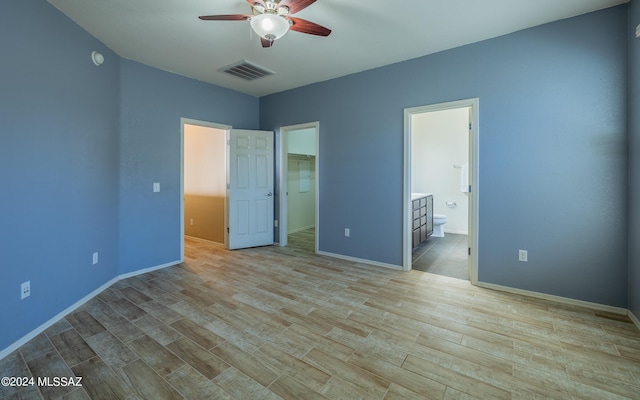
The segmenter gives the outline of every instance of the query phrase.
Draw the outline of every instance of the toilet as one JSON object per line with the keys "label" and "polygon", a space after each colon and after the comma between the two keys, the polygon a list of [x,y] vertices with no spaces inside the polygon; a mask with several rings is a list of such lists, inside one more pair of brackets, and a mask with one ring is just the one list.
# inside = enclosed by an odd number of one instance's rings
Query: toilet
{"label": "toilet", "polygon": [[434,214],[433,217],[433,231],[432,236],[435,237],[445,237],[444,233],[443,226],[448,220],[447,216],[442,214]]}

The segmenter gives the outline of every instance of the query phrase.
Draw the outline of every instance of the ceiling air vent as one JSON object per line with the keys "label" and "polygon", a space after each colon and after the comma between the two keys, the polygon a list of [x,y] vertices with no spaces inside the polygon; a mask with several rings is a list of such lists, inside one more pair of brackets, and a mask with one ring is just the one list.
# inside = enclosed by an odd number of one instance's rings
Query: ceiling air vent
{"label": "ceiling air vent", "polygon": [[245,60],[237,62],[219,69],[220,72],[224,72],[246,80],[250,81],[274,74],[274,72]]}

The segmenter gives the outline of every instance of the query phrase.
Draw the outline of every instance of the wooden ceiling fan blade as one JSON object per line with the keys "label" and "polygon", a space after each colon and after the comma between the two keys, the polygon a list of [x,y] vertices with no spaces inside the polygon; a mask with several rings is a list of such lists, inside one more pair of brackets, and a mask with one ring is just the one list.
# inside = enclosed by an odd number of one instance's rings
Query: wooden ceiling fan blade
{"label": "wooden ceiling fan blade", "polygon": [[217,15],[199,16],[198,18],[202,20],[207,20],[226,21],[245,20],[249,19],[252,15],[244,14],[231,14],[229,15]]}
{"label": "wooden ceiling fan blade", "polygon": [[263,48],[268,48],[273,46],[274,41],[262,38],[259,39],[261,39],[261,43]]}
{"label": "wooden ceiling fan blade", "polygon": [[290,26],[290,30],[297,31],[303,33],[315,35],[320,36],[330,36],[331,30],[318,24],[303,19],[292,17],[287,17],[294,23]]}
{"label": "wooden ceiling fan blade", "polygon": [[316,2],[316,0],[284,0],[280,1],[279,6],[285,6],[289,8],[289,14],[294,14],[302,10],[307,7]]}

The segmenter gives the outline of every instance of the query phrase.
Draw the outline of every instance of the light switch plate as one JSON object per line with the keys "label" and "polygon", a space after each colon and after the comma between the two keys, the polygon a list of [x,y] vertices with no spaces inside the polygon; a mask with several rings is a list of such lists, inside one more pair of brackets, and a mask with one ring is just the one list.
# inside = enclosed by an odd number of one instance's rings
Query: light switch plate
{"label": "light switch plate", "polygon": [[158,182],[154,183],[153,184],[153,192],[155,193],[160,192],[160,183],[156,183]]}
{"label": "light switch plate", "polygon": [[519,250],[519,261],[523,262],[527,262],[528,260],[528,254],[527,250]]}

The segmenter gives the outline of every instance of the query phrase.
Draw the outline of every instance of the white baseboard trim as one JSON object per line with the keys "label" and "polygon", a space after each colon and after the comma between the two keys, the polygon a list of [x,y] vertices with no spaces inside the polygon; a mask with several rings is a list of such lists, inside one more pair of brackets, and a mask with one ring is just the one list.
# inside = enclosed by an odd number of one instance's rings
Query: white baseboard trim
{"label": "white baseboard trim", "polygon": [[139,270],[134,271],[129,273],[119,275],[115,280],[117,281],[125,279],[146,273],[154,271],[175,265],[182,263],[185,260],[179,260],[175,261]]}
{"label": "white baseboard trim", "polygon": [[298,228],[291,230],[288,231],[288,234],[291,234],[306,230],[313,228],[315,228],[315,225],[309,225],[309,226]]}
{"label": "white baseboard trim", "polygon": [[628,312],[628,316],[639,330],[640,328],[640,320],[629,310]]}
{"label": "white baseboard trim", "polygon": [[628,309],[579,300],[553,295],[505,286],[482,282],[477,282],[477,286],[489,289],[527,296],[556,302],[569,305],[579,306],[595,310],[608,312],[616,314],[625,315],[629,314]]}
{"label": "white baseboard trim", "polygon": [[75,310],[110,286],[118,281],[118,277],[115,277],[79,300],[47,321],[6,348],[0,351],[0,359],[2,359],[29,341],[34,338],[67,315]]}
{"label": "white baseboard trim", "polygon": [[375,266],[397,270],[403,270],[402,266],[395,265],[391,264],[378,262],[370,260],[352,257],[339,254],[321,251],[317,251],[316,254],[344,260]]}
{"label": "white baseboard trim", "polygon": [[458,230],[452,230],[444,229],[444,231],[445,235],[447,233],[455,234],[468,235],[468,231]]}
{"label": "white baseboard trim", "polygon": [[124,279],[171,266],[181,263],[183,261],[178,261],[147,268],[129,273],[120,275],[110,280],[99,287],[59,313],[12,344],[4,349],[0,350],[0,360],[19,348],[34,338],[59,321],[67,315],[71,313],[112,285],[117,282]]}
{"label": "white baseboard trim", "polygon": [[199,241],[204,243],[215,244],[224,246],[224,243],[222,243],[210,240],[197,237],[188,235],[185,235],[185,238],[188,238],[195,241]]}

